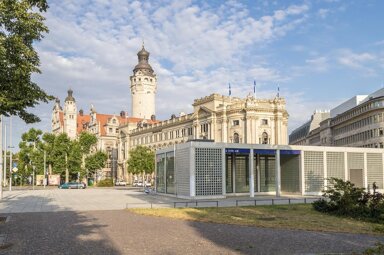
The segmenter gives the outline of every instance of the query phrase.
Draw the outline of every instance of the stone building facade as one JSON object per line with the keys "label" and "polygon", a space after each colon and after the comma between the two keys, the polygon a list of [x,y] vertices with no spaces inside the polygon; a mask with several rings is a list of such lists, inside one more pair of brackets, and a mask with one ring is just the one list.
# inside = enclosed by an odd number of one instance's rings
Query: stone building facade
{"label": "stone building facade", "polygon": [[[260,144],[288,144],[288,115],[284,98],[277,96],[271,99],[260,99],[250,95],[245,98],[242,98],[213,94],[193,101],[193,112],[188,114],[172,115],[170,119],[162,121],[155,120],[155,98],[157,87],[157,78],[148,61],[149,53],[143,48],[138,54],[138,63],[133,70],[133,74],[130,78],[131,86],[132,117],[127,116],[123,111],[119,116],[97,113],[92,106],[89,116],[80,111],[76,116],[77,120],[76,130],[77,134],[83,131],[87,131],[97,135],[99,140],[97,148],[108,152],[116,148],[118,152],[118,162],[117,179],[127,179],[127,162],[130,150],[139,145],[143,145],[155,150],[177,144],[184,143],[190,140],[202,140],[229,143]],[[52,132],[57,133],[66,132],[67,128],[63,117],[67,115],[66,108],[62,109],[58,100],[57,100],[53,109],[52,118]],[[111,171],[106,166],[105,172]],[[74,93],[70,90],[68,95]]]}
{"label": "stone building facade", "polygon": [[322,115],[322,120],[315,123],[311,129],[308,129],[308,122],[293,131],[289,137],[289,144],[296,145],[309,145],[332,146],[357,147],[380,148],[384,148],[384,89],[381,89],[369,95],[357,95],[334,108],[330,112],[328,117]]}

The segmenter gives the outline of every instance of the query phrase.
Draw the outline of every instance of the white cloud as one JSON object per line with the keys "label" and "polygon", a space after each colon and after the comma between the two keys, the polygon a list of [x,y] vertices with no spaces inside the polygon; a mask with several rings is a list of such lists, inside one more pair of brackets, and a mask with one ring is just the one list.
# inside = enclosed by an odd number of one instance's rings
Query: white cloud
{"label": "white cloud", "polygon": [[[262,95],[274,95],[260,91],[267,85],[288,79],[267,61],[265,56],[255,54],[256,50],[278,40],[304,23],[309,5],[295,5],[284,8],[276,8],[261,16],[251,15],[248,6],[236,1],[219,2],[218,6],[206,4],[198,5],[191,1],[144,1],[94,0],[65,0],[51,2],[47,15],[47,22],[50,32],[42,41],[36,44],[40,56],[42,74],[34,76],[35,81],[50,94],[64,99],[69,88],[73,88],[78,107],[88,112],[91,102],[99,112],[112,113],[130,109],[129,77],[138,60],[136,55],[144,39],[146,48],[151,53],[150,62],[158,77],[157,114],[160,119],[168,118],[171,113],[190,112],[193,99],[213,93],[227,94],[227,84],[231,81],[233,96],[244,96],[253,90],[253,80],[257,80],[258,92]],[[33,110],[39,114],[45,111],[44,122],[36,125],[49,132],[51,110],[52,106],[43,104]]]}
{"label": "white cloud", "polygon": [[323,57],[318,57],[310,59],[308,59],[305,61],[308,66],[309,69],[315,70],[320,72],[327,71],[328,69],[328,60],[326,57],[322,56]]}
{"label": "white cloud", "polygon": [[344,50],[340,50],[340,53],[338,59],[337,59],[339,63],[347,67],[357,70],[359,70],[364,73],[368,76],[376,75],[376,71],[375,70],[372,66],[373,63],[377,61],[377,57],[368,52],[362,53],[355,53],[348,49],[342,49]]}
{"label": "white cloud", "polygon": [[318,14],[320,18],[325,19],[328,15],[330,11],[329,9],[320,9],[317,14]]}

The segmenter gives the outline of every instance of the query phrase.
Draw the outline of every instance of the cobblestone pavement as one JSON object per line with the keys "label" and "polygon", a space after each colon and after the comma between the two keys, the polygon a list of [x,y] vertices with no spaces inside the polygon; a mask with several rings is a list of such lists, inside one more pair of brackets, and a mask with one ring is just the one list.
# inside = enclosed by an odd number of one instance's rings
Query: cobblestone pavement
{"label": "cobblestone pavement", "polygon": [[81,212],[69,211],[7,214],[12,218],[6,223],[0,224],[0,233],[6,234],[5,246],[0,249],[0,254],[141,254],[304,254],[341,253],[350,254],[354,252],[359,253],[369,246],[373,246],[376,241],[384,241],[383,237],[359,235],[317,232],[284,230],[204,223],[135,215],[126,210],[115,210],[111,211],[95,211]]}

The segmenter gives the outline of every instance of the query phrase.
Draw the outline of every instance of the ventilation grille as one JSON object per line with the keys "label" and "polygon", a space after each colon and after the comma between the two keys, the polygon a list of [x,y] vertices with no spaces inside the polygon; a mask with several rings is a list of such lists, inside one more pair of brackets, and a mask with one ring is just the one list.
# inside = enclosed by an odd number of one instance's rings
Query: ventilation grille
{"label": "ventilation grille", "polygon": [[308,151],[304,151],[304,165],[305,173],[304,171],[305,179],[305,191],[308,192],[320,192],[323,190],[324,186],[324,171],[323,152]]}
{"label": "ventilation grille", "polygon": [[345,170],[344,153],[342,152],[326,152],[327,158],[327,177],[329,178],[333,177],[334,178],[345,179]]}
{"label": "ventilation grille", "polygon": [[204,148],[196,148],[195,153],[195,157],[196,167],[195,171],[196,185],[196,196],[202,196],[221,195],[223,194],[222,185],[222,149]]}
{"label": "ventilation grille", "polygon": [[180,149],[176,150],[176,169],[177,189],[177,195],[191,196],[190,195],[190,167],[189,148],[184,148],[186,149]]}
{"label": "ventilation grille", "polygon": [[367,153],[367,178],[368,184],[372,189],[372,184],[375,182],[379,189],[383,189],[383,169],[382,154],[380,153]]}

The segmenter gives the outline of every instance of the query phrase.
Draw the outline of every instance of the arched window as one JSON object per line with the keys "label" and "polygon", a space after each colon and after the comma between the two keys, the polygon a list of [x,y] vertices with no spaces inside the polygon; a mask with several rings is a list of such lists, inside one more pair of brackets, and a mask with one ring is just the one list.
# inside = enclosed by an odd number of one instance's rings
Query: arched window
{"label": "arched window", "polygon": [[268,134],[265,132],[263,132],[262,137],[262,144],[268,144]]}
{"label": "arched window", "polygon": [[239,143],[239,134],[238,133],[234,133],[233,139],[234,143]]}

